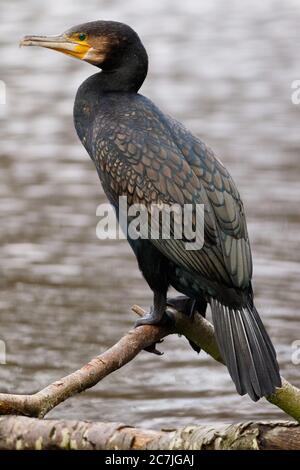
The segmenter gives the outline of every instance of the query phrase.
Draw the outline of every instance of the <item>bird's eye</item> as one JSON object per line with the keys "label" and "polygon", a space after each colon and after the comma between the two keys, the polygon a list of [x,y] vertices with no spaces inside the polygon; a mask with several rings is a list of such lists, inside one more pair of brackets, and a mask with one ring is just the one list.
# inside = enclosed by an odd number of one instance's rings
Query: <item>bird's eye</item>
{"label": "bird's eye", "polygon": [[81,33],[80,35],[79,33],[79,39],[80,41],[84,41],[86,39],[87,35],[85,33]]}

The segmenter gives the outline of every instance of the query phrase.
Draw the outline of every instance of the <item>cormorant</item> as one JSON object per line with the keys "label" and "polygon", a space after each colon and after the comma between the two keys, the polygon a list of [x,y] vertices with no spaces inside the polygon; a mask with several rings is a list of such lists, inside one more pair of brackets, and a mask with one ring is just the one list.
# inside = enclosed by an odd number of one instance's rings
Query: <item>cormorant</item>
{"label": "cormorant", "polygon": [[[156,324],[163,320],[167,303],[188,312],[197,309],[203,316],[208,302],[211,308],[218,346],[239,394],[248,394],[255,401],[261,397],[272,395],[281,382],[274,348],[254,305],[251,282],[252,274],[252,259],[243,205],[238,191],[229,173],[210,148],[178,122],[160,111],[149,99],[138,93],[146,77],[148,68],[148,57],[140,38],[133,29],[122,23],[110,21],[96,21],[73,27],[60,36],[26,36],[20,44],[27,46],[40,46],[59,51],[90,63],[102,70],[87,79],[78,90],[74,107],[74,121],[77,134],[95,165],[105,192],[111,204],[118,210],[119,196],[127,196],[128,204],[143,203],[151,212],[151,204],[204,204],[204,245],[202,249],[192,251],[185,248],[184,241],[179,239],[134,239],[128,235],[128,240],[136,256],[140,270],[154,294],[153,307],[147,316],[138,321],[138,325],[147,324]],[[172,286],[184,295],[167,301],[168,286]]]}

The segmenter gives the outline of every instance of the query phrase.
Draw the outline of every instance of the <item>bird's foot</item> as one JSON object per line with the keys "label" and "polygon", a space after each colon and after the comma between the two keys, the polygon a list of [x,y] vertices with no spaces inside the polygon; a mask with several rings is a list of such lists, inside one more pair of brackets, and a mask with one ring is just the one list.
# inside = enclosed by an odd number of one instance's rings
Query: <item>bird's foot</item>
{"label": "bird's foot", "polygon": [[[196,312],[198,312],[205,317],[206,305],[206,301],[203,301],[203,304],[196,300],[183,295],[172,298],[167,298],[167,306],[168,306],[184,314],[193,321]],[[188,340],[192,348],[199,354],[201,349],[197,344],[192,341]]]}
{"label": "bird's foot", "polygon": [[[175,325],[173,320],[172,320],[171,316],[164,312],[163,313],[156,311],[152,306],[149,313],[144,316],[136,321],[135,328],[141,326],[146,325],[169,326]],[[157,349],[156,345],[162,343],[163,339],[157,342],[152,344],[145,349],[145,351],[158,355],[163,355],[163,353]]]}
{"label": "bird's foot", "polygon": [[171,307],[178,311],[179,312],[183,313],[189,317],[189,318],[193,319],[196,311],[197,311],[197,301],[186,296],[182,295],[172,298],[167,298],[167,306]]}
{"label": "bird's foot", "polygon": [[156,346],[157,344],[161,344],[163,341],[163,339],[162,339],[157,342],[152,344],[144,349],[146,351],[160,356],[164,354],[164,353],[158,350]]}
{"label": "bird's foot", "polygon": [[167,326],[171,326],[171,322],[173,325],[172,318],[166,312],[162,312],[155,310],[152,306],[149,313],[148,313],[144,316],[136,321],[135,326],[136,327],[144,325],[152,325]]}

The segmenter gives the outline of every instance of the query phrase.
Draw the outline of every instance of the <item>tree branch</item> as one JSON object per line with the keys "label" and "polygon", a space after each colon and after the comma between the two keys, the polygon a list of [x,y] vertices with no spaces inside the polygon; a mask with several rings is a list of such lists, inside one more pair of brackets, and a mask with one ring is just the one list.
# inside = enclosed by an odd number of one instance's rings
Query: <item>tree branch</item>
{"label": "tree branch", "polygon": [[189,426],[176,430],[167,430],[157,431],[134,428],[121,423],[110,423],[56,420],[40,420],[31,418],[14,416],[0,418],[0,450],[26,449],[33,450],[65,450],[69,449],[84,450],[220,450],[273,450],[277,449],[300,450],[300,426],[293,422],[250,422],[231,425],[211,425]]}
{"label": "tree branch", "polygon": [[[223,362],[216,343],[213,325],[198,314],[192,320],[182,313],[174,311],[170,314],[174,320],[172,326],[142,326],[129,331],[113,346],[102,354],[94,358],[80,369],[56,381],[40,391],[31,395],[0,394],[0,414],[5,415],[11,414],[28,416],[41,418],[60,403],[72,396],[94,386],[109,374],[117,370],[132,360],[142,350],[158,342],[167,335],[176,333],[184,336],[195,343],[208,354],[219,362]],[[300,423],[300,390],[294,387],[283,378],[283,385],[272,397],[268,397],[268,401],[280,408]],[[141,316],[145,313],[139,306],[134,306],[132,310]]]}

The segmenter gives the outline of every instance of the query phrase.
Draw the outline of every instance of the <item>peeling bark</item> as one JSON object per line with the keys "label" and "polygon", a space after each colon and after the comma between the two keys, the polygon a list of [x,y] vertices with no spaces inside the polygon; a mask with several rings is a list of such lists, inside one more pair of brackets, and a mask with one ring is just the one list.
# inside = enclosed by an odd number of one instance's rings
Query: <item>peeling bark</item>
{"label": "peeling bark", "polygon": [[52,420],[45,420],[16,416],[0,417],[0,450],[7,450],[64,450],[178,450],[273,450],[277,449],[300,450],[300,425],[293,422],[249,422],[230,425],[212,425],[188,426],[175,430],[163,430],[159,431],[134,428],[121,423],[109,423],[78,421]]}

